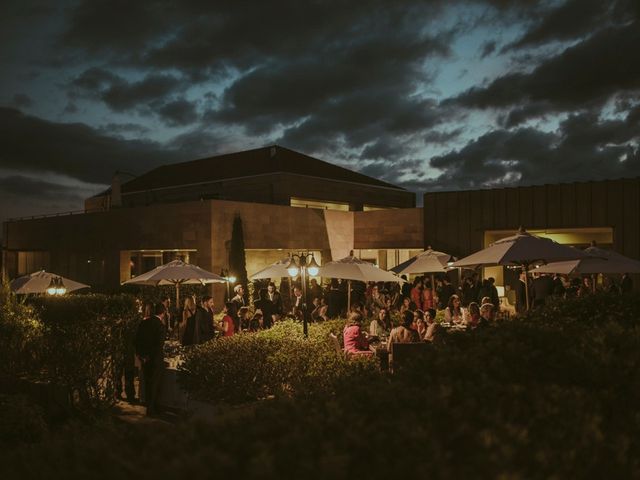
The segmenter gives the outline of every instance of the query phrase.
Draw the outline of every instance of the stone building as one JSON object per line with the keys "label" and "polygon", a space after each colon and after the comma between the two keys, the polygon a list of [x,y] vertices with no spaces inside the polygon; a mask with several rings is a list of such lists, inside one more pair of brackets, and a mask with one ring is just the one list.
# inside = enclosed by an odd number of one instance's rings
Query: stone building
{"label": "stone building", "polygon": [[[451,192],[425,192],[423,207],[415,208],[415,195],[405,189],[278,146],[274,146],[161,167],[121,184],[117,177],[109,190],[86,201],[84,214],[9,221],[3,224],[3,278],[11,278],[43,268],[94,286],[94,290],[114,290],[125,280],[178,257],[217,273],[227,268],[233,218],[242,218],[248,271],[250,275],[292,252],[311,251],[320,263],[346,256],[352,249],[358,257],[376,262],[381,268],[391,268],[428,246],[462,257],[480,249],[499,238],[513,234],[520,226],[567,244],[586,247],[592,240],[633,258],[640,258],[640,178],[539,186]],[[507,269],[485,269],[485,276],[495,276],[499,285],[508,285],[514,281]],[[214,287],[219,300],[225,287]]]}

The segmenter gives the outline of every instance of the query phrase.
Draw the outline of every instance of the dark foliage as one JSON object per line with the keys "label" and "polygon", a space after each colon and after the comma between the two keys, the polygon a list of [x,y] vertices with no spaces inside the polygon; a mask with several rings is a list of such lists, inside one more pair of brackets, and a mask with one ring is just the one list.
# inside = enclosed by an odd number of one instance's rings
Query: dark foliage
{"label": "dark foliage", "polygon": [[[335,377],[330,389],[316,389],[313,395],[279,395],[277,399],[258,402],[244,410],[221,406],[219,421],[212,424],[189,422],[176,426],[133,426],[65,431],[30,449],[16,447],[2,453],[8,460],[0,461],[2,478],[35,477],[51,471],[65,471],[67,478],[135,476],[139,478],[205,476],[240,478],[603,478],[634,478],[640,476],[640,379],[639,368],[640,330],[636,324],[640,311],[640,298],[603,296],[554,303],[521,319],[467,332],[443,333],[420,364],[394,376],[362,374]],[[243,367],[247,372],[256,372],[255,357],[249,356]]]}
{"label": "dark foliage", "polygon": [[229,254],[229,268],[230,274],[236,277],[237,283],[245,286],[245,295],[248,282],[248,277],[246,267],[246,258],[244,238],[242,219],[239,215],[235,215],[233,222],[232,231]]}
{"label": "dark foliage", "polygon": [[88,411],[110,407],[114,402],[114,377],[135,332],[138,316],[134,298],[129,296],[71,295],[62,298],[38,297],[30,300],[29,304],[22,304],[12,296],[7,296],[2,306],[0,317],[2,374],[7,378],[26,378],[39,382],[45,382],[66,389],[73,405],[79,410]]}

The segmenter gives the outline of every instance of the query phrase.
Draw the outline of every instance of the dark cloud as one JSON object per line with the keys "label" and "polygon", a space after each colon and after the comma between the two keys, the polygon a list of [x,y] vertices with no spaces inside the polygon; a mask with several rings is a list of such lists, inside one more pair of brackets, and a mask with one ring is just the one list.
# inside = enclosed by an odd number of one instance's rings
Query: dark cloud
{"label": "dark cloud", "polygon": [[[640,89],[640,40],[640,27],[635,23],[621,28],[610,28],[602,31],[586,40],[543,62],[530,73],[511,73],[500,77],[483,88],[475,87],[444,103],[479,108],[506,108],[514,106],[522,110],[515,113],[510,123],[518,123],[526,117],[524,113],[540,114],[545,110],[549,112],[568,111],[599,106],[620,92],[631,92]],[[532,109],[527,113],[522,107]]]}
{"label": "dark cloud", "polygon": [[445,144],[454,140],[462,134],[464,130],[463,128],[455,128],[455,129],[447,131],[429,130],[423,137],[424,143],[429,144]]}
{"label": "dark cloud", "polygon": [[[241,123],[254,132],[268,131],[275,126],[293,123],[302,117],[316,116],[321,109],[335,109],[335,104],[348,104],[352,99],[370,93],[372,102],[377,102],[376,96],[384,95],[391,109],[398,108],[393,104],[406,102],[408,97],[420,83],[429,83],[429,76],[421,71],[421,63],[431,56],[447,55],[448,49],[443,38],[408,38],[408,32],[396,32],[395,40],[368,39],[360,44],[340,46],[324,55],[307,56],[297,59],[283,60],[278,64],[258,68],[236,81],[224,94],[222,109],[216,113],[216,118],[222,121]],[[361,117],[367,116],[369,112],[360,110]],[[385,58],[393,58],[392,62],[380,61]],[[418,108],[421,103],[419,97],[415,103]]]}
{"label": "dark cloud", "polygon": [[10,218],[45,214],[66,211],[75,211],[83,208],[83,199],[91,193],[81,188],[63,185],[18,175],[11,175],[4,177],[0,177],[0,222]]}
{"label": "dark cloud", "polygon": [[131,53],[144,47],[151,41],[156,39],[160,32],[170,32],[172,26],[177,19],[175,9],[170,2],[164,0],[154,1],[141,0],[132,2],[127,0],[89,0],[77,2],[69,12],[69,17],[66,29],[62,37],[64,44],[84,49],[93,55],[97,53],[108,51],[115,51],[123,53]]}
{"label": "dark cloud", "polygon": [[113,73],[97,67],[93,67],[86,70],[71,82],[69,94],[71,98],[83,96],[104,102],[110,109],[117,112],[135,111],[144,115],[156,115],[169,126],[182,126],[196,122],[199,117],[195,103],[190,102],[177,95],[188,87],[188,82],[181,78],[166,74],[149,74],[140,80],[134,81],[129,81]]}
{"label": "dark cloud", "polygon": [[139,81],[129,82],[122,79],[112,83],[109,87],[100,92],[100,97],[109,107],[115,111],[125,111],[156,101],[161,101],[174,92],[181,84],[181,80],[175,76],[160,74],[151,74]]}
{"label": "dark cloud", "polygon": [[633,110],[622,120],[602,119],[597,113],[589,112],[573,115],[563,122],[557,132],[549,133],[530,128],[522,128],[515,130],[495,130],[481,136],[460,149],[431,159],[430,166],[442,170],[442,175],[424,184],[427,189],[458,189],[477,188],[504,185],[557,183],[559,179],[563,181],[578,181],[636,176],[640,175],[640,122],[638,112]]}
{"label": "dark cloud", "polygon": [[159,144],[149,141],[125,140],[105,135],[86,125],[77,123],[55,123],[24,114],[17,110],[8,108],[0,108],[0,142],[3,146],[0,156],[0,163],[6,168],[11,168],[34,172],[54,172],[92,183],[109,183],[114,172],[119,169],[137,172],[143,172],[164,163],[168,163],[180,159],[175,151],[163,148]]}
{"label": "dark cloud", "polygon": [[134,123],[109,123],[99,127],[100,132],[109,135],[123,135],[121,134],[144,135],[150,132],[150,128],[146,127],[146,126]]}
{"label": "dark cloud", "polygon": [[551,9],[541,16],[541,18],[514,43],[505,48],[508,49],[535,46],[553,41],[564,41],[587,36],[600,29],[614,25],[622,25],[632,20],[638,3],[633,0],[604,1],[600,0],[569,0]]}
{"label": "dark cloud", "polygon": [[[450,115],[446,110],[438,108],[432,100],[398,99],[390,103],[387,95],[374,95],[370,92],[363,92],[344,98],[340,101],[323,105],[303,122],[286,130],[278,142],[305,151],[324,152],[327,145],[341,144],[350,149],[368,146],[372,138],[376,138],[378,143],[382,141],[395,143],[405,136],[411,136],[446,120]],[[406,151],[397,149],[389,152],[392,156],[387,159],[392,160],[400,158]]]}
{"label": "dark cloud", "polygon": [[485,58],[495,52],[497,46],[497,42],[495,40],[491,40],[482,44],[480,51],[480,54],[481,58]]}
{"label": "dark cloud", "polygon": [[160,117],[164,119],[167,124],[171,126],[182,126],[191,124],[197,121],[199,117],[195,104],[184,99],[178,99],[167,103],[158,108],[157,112]]}
{"label": "dark cloud", "polygon": [[234,144],[233,142],[217,133],[216,129],[212,127],[197,127],[187,132],[178,135],[167,142],[166,147],[180,153],[181,157],[184,161],[196,158],[200,158],[258,147],[263,146],[262,144]]}
{"label": "dark cloud", "polygon": [[383,161],[378,161],[372,162],[360,169],[360,173],[386,181],[397,184],[398,177],[407,172],[411,172],[424,163],[422,160],[412,159],[408,159],[406,160],[393,162]]}
{"label": "dark cloud", "polygon": [[116,83],[120,83],[124,81],[117,75],[100,67],[91,67],[84,71],[72,81],[72,86],[85,90],[91,93],[95,93]]}
{"label": "dark cloud", "polygon": [[80,196],[68,186],[31,178],[20,175],[12,175],[5,177],[0,177],[0,191],[4,194],[33,197],[31,196],[37,196],[43,199],[59,201],[73,201],[77,202],[83,200]]}
{"label": "dark cloud", "polygon": [[13,106],[20,108],[26,108],[32,106],[33,102],[33,100],[27,95],[22,93],[18,93],[13,96],[12,102]]}

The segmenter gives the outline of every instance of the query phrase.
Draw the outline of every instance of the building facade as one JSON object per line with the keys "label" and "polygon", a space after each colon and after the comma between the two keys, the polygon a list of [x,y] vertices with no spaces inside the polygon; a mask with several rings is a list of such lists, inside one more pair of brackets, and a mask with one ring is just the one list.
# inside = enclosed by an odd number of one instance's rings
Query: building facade
{"label": "building facade", "polygon": [[[640,257],[640,178],[619,180],[453,192],[431,192],[424,194],[424,207],[415,208],[415,195],[400,188],[280,147],[267,148],[162,167],[120,185],[116,181],[109,191],[87,200],[85,213],[4,222],[3,229],[2,273],[5,281],[43,268],[91,285],[97,291],[114,291],[124,281],[178,257],[216,273],[228,268],[232,225],[235,217],[242,218],[249,276],[293,252],[312,251],[320,264],[346,256],[351,252],[388,270],[429,246],[462,258],[523,227],[534,233],[548,236],[562,243],[585,247],[592,241],[636,259]],[[485,276],[494,276],[500,286],[515,282],[507,269],[485,269]],[[225,286],[212,287],[218,302],[222,299]]]}

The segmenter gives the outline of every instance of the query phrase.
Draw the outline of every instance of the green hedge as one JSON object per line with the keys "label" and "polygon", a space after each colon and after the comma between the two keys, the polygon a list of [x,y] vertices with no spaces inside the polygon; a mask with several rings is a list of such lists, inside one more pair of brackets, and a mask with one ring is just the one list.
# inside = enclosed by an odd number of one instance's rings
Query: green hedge
{"label": "green hedge", "polygon": [[41,377],[57,384],[67,387],[76,406],[83,409],[93,409],[107,407],[113,404],[115,396],[114,381],[116,369],[123,360],[125,351],[132,342],[139,317],[134,297],[124,295],[116,296],[94,294],[62,297],[38,297],[32,301],[44,326]]}
{"label": "green hedge", "polygon": [[337,320],[309,325],[309,339],[304,339],[301,324],[290,320],[277,323],[272,329],[250,334],[241,334],[215,340],[186,351],[181,369],[180,382],[195,398],[214,402],[239,403],[255,400],[273,395],[280,396],[285,395],[312,396],[320,392],[331,392],[339,382],[352,375],[374,374],[376,368],[374,359],[348,362],[337,353],[328,336],[331,331],[341,335],[345,320]]}
{"label": "green hedge", "polygon": [[40,370],[40,355],[42,350],[43,326],[32,307],[18,300],[15,295],[11,294],[6,284],[0,290],[0,376],[11,376],[28,374]]}
{"label": "green hedge", "polygon": [[0,447],[7,448],[11,445],[40,441],[48,431],[47,425],[44,419],[44,413],[41,407],[37,405],[27,397],[23,395],[14,395],[0,394]]}
{"label": "green hedge", "polygon": [[425,362],[394,376],[372,375],[366,369],[311,395],[278,395],[272,400],[258,402],[244,415],[223,416],[231,407],[220,408],[221,418],[214,424],[144,425],[83,428],[57,433],[31,448],[12,447],[0,452],[0,478],[32,478],[63,470],[67,478],[159,477],[172,478],[214,476],[237,478],[502,478],[640,478],[640,378],[640,335],[638,330],[639,298],[602,296],[556,303],[520,319],[502,322],[490,328],[448,334],[444,330],[429,348]]}
{"label": "green hedge", "polygon": [[5,378],[27,378],[37,381],[45,381],[67,389],[74,405],[80,409],[92,409],[108,407],[114,403],[114,379],[116,368],[122,360],[126,348],[131,342],[137,326],[138,316],[134,298],[130,296],[82,295],[73,295],[62,297],[35,297],[24,303],[5,291],[0,310],[0,371]]}

